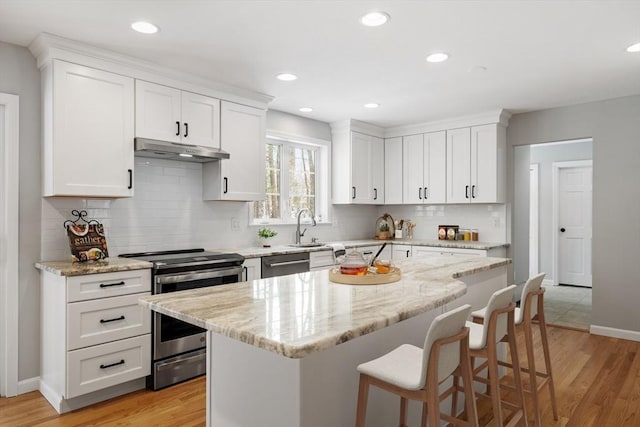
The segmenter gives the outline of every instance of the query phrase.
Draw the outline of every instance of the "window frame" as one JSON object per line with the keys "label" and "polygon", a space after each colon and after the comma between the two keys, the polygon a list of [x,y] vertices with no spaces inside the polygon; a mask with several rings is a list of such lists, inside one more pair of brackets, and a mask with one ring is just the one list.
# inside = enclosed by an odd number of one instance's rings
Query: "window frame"
{"label": "window frame", "polygon": [[[284,158],[287,147],[294,146],[312,147],[316,149],[315,168],[315,203],[316,209],[314,213],[318,224],[330,224],[330,191],[331,187],[330,174],[331,142],[317,138],[295,135],[268,129],[264,143],[278,144],[282,146],[281,150],[282,156],[281,160],[280,178],[281,190],[280,194],[281,200],[280,206],[281,218],[275,219],[254,218],[253,203],[249,210],[249,224],[254,226],[275,225],[296,225],[296,220],[287,216],[289,208],[289,172],[288,165]],[[303,218],[301,223],[311,223],[310,219]]]}

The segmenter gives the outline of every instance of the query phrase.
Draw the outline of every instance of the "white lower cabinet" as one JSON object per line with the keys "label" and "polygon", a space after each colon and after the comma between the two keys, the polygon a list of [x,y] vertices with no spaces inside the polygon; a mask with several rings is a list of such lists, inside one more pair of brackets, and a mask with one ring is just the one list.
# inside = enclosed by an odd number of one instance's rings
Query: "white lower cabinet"
{"label": "white lower cabinet", "polygon": [[503,257],[507,254],[505,248],[478,249],[456,248],[447,248],[423,246],[412,246],[412,256],[421,258],[430,257],[455,256],[469,256],[492,257]]}
{"label": "white lower cabinet", "polygon": [[250,281],[262,278],[261,277],[261,258],[259,257],[257,258],[249,258],[244,260],[243,267],[243,281]]}
{"label": "white lower cabinet", "polygon": [[150,374],[151,358],[151,312],[138,304],[138,297],[150,294],[151,288],[150,269],[136,270],[67,277],[45,271],[41,271],[41,366],[40,391],[56,410],[61,413],[104,400],[144,387],[144,377]]}
{"label": "white lower cabinet", "polygon": [[412,257],[412,246],[408,245],[398,244],[393,244],[392,249],[392,259],[403,259]]}
{"label": "white lower cabinet", "polygon": [[[378,245],[365,246],[354,248],[359,252],[363,254],[366,260],[367,260],[376,255],[382,244]],[[391,245],[387,245],[383,251],[379,254],[377,259],[384,259],[388,260],[392,258],[392,254]]]}
{"label": "white lower cabinet", "polygon": [[149,335],[143,335],[85,348],[68,352],[67,359],[67,383],[66,398],[72,398],[142,377],[149,375],[151,362],[151,343]]}
{"label": "white lower cabinet", "polygon": [[334,265],[334,261],[335,262],[332,250],[324,250],[320,251],[310,252],[310,271],[314,271],[319,270],[326,269]]}

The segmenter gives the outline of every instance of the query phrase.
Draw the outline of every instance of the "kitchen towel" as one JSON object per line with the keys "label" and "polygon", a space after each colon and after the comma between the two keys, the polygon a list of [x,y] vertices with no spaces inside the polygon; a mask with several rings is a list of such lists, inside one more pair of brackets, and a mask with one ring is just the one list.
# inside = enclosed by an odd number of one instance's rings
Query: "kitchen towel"
{"label": "kitchen towel", "polygon": [[340,263],[343,261],[344,257],[346,254],[346,250],[344,245],[340,243],[331,243],[326,245],[327,246],[332,248],[335,263]]}

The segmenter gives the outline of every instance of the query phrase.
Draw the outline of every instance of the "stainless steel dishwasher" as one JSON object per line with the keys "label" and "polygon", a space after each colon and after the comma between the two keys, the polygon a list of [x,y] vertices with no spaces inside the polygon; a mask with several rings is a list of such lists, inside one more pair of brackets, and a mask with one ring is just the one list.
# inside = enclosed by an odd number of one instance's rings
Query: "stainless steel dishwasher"
{"label": "stainless steel dishwasher", "polygon": [[276,255],[262,257],[261,266],[261,278],[267,278],[274,277],[310,271],[309,253],[307,252]]}

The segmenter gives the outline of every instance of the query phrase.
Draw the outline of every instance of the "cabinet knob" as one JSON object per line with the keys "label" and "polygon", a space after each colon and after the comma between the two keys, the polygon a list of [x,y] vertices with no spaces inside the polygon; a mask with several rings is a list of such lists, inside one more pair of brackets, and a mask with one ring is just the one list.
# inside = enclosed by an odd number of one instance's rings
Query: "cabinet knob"
{"label": "cabinet knob", "polygon": [[563,226],[561,229],[560,227],[560,231],[564,233],[566,230]]}

